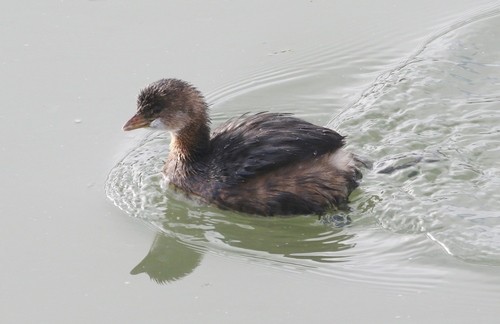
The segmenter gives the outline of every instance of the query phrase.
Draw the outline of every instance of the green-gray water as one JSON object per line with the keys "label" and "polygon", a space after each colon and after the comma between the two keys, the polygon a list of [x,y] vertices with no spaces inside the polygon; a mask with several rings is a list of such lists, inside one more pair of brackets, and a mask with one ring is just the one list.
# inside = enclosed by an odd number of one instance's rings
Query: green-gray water
{"label": "green-gray water", "polygon": [[[497,1],[381,1],[291,1],[145,3],[105,1],[35,1],[0,5],[2,53],[0,61],[2,158],[1,255],[3,259],[0,321],[8,323],[171,322],[186,323],[302,323],[306,321],[352,323],[428,322],[494,323],[500,314],[500,217],[498,213],[498,165],[500,77],[500,9]],[[243,112],[267,110],[293,113],[312,122],[331,127],[348,136],[349,149],[374,162],[373,170],[366,170],[362,185],[351,197],[350,226],[337,227],[316,217],[270,218],[252,217],[204,206],[175,195],[163,186],[160,170],[168,150],[169,134],[143,132],[121,133],[121,127],[135,109],[135,96],[142,85],[163,77],[179,77],[198,85],[210,102],[214,125]]]}

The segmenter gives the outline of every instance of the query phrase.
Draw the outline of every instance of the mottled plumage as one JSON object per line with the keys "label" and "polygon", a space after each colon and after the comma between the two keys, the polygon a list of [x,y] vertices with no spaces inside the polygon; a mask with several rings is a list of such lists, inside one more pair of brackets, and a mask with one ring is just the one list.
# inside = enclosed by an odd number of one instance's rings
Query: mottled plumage
{"label": "mottled plumage", "polygon": [[194,195],[219,207],[248,213],[264,215],[321,214],[332,208],[343,208],[347,202],[349,194],[358,186],[357,180],[361,177],[356,160],[351,154],[343,150],[344,137],[330,129],[318,126],[294,117],[289,114],[275,113],[248,114],[228,121],[216,129],[210,138],[207,105],[201,93],[184,81],[170,79],[158,81],[142,90],[138,99],[138,113],[124,126],[125,130],[158,125],[172,133],[171,149],[164,170],[171,184],[190,195]]}

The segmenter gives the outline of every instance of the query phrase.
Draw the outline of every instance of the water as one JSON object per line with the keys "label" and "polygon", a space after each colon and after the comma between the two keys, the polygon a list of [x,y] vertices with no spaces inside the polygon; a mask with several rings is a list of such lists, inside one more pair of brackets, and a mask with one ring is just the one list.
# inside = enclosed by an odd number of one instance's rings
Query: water
{"label": "water", "polygon": [[[32,0],[0,3],[0,88],[0,139],[1,246],[0,323],[167,323],[302,323],[306,322],[375,323],[409,322],[414,323],[495,323],[499,316],[497,172],[498,90],[498,0],[410,1],[311,1],[193,2],[73,1]],[[134,111],[136,92],[147,83],[167,76],[192,81],[208,96],[214,124],[248,111],[291,112],[314,123],[333,127],[347,135],[349,148],[374,162],[374,170],[366,171],[362,186],[351,196],[351,224],[343,227],[308,216],[289,218],[259,218],[220,210],[178,197],[163,187],[159,171],[168,149],[169,135],[141,131],[122,133],[121,127]]]}
{"label": "water", "polygon": [[[168,134],[149,133],[111,172],[106,185],[107,195],[117,206],[131,216],[142,218],[161,231],[149,254],[176,255],[187,261],[180,276],[178,266],[169,273],[169,265],[149,259],[146,266],[137,267],[132,273],[145,272],[158,282],[174,281],[194,271],[204,253],[217,253],[289,270],[310,272],[402,290],[421,291],[436,286],[459,261],[493,267],[480,271],[495,282],[500,260],[500,197],[498,191],[499,126],[500,74],[500,10],[480,12],[468,20],[448,27],[423,44],[419,50],[394,68],[378,77],[358,98],[339,111],[328,125],[348,136],[349,148],[374,162],[374,170],[366,171],[362,186],[352,197],[351,225],[340,228],[315,217],[273,218],[250,217],[195,204],[173,194],[163,185],[161,170],[168,151]],[[270,106],[255,105],[264,110],[290,111],[313,121],[334,109],[335,94],[326,81],[339,73],[339,59],[326,48],[303,58],[285,63],[277,69],[265,70],[241,82],[208,94],[217,123],[232,115],[245,112],[253,98],[262,98]]]}
{"label": "water", "polygon": [[[379,162],[378,169],[386,164],[393,164],[410,157],[423,159],[412,167],[385,176],[374,172],[367,176],[364,195],[357,200],[357,210],[363,210],[359,217],[375,217],[380,226],[394,233],[422,233],[440,246],[450,255],[468,262],[476,262],[487,265],[500,265],[500,226],[498,182],[499,169],[496,162],[500,157],[498,148],[500,117],[499,107],[500,61],[499,33],[500,21],[498,12],[494,11],[480,16],[466,23],[455,26],[428,42],[402,65],[379,78],[355,103],[345,109],[330,125],[350,135],[352,146]],[[378,201],[367,208],[363,207],[373,201]]]}

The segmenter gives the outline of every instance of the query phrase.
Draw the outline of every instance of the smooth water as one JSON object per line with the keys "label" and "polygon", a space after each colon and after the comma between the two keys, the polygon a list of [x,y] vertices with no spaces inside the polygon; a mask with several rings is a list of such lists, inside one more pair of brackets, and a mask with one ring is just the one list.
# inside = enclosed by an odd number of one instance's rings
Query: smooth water
{"label": "smooth water", "polygon": [[[326,220],[313,217],[273,218],[251,217],[196,204],[173,194],[164,185],[160,169],[168,152],[169,135],[150,132],[111,172],[106,185],[107,196],[130,216],[144,219],[161,231],[148,256],[132,273],[144,272],[159,283],[175,280],[195,270],[203,253],[213,252],[296,271],[308,271],[350,280],[374,283],[387,287],[420,291],[435,286],[458,261],[492,267],[481,269],[487,279],[496,280],[500,264],[500,195],[498,191],[500,124],[500,11],[492,10],[448,27],[423,44],[419,50],[394,68],[378,77],[356,100],[340,110],[328,125],[348,136],[349,149],[374,162],[374,170],[367,170],[361,187],[352,196],[351,225],[339,228]],[[244,113],[255,97],[270,104],[256,105],[259,109],[291,112],[313,121],[336,109],[333,89],[328,89],[328,79],[337,77],[338,67],[327,49],[287,63],[278,69],[265,71],[242,82],[208,94],[215,116],[215,124],[234,114]],[[158,262],[149,255],[162,255],[190,261],[181,265],[176,262]],[[300,65],[309,59],[307,68]]]}

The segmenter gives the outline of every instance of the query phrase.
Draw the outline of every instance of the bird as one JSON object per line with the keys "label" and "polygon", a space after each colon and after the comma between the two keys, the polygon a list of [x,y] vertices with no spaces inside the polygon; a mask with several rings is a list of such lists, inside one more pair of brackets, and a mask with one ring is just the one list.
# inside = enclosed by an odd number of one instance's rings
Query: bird
{"label": "bird", "polygon": [[170,149],[163,168],[163,173],[170,186],[188,196],[219,208],[249,214],[267,216],[313,214],[322,215],[331,210],[346,210],[349,196],[358,185],[362,175],[360,170],[361,162],[356,156],[344,149],[345,137],[331,129],[313,124],[287,113],[266,112],[248,113],[230,119],[219,126],[211,133],[210,127],[209,106],[202,93],[191,84],[180,79],[168,78],[151,83],[141,90],[137,98],[137,112],[123,127],[124,132],[146,127],[171,133]]}

